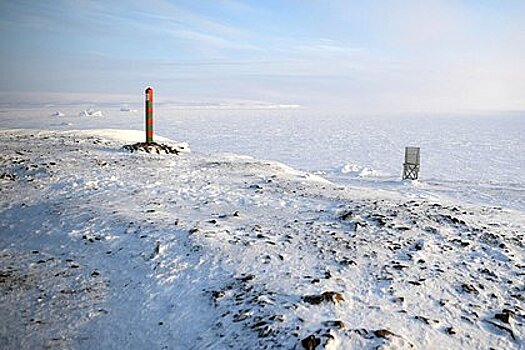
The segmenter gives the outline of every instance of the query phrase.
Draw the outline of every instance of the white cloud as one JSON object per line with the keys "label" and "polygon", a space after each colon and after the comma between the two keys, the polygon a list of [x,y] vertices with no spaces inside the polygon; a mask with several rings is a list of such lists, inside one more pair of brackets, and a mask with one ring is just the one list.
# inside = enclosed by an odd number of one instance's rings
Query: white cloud
{"label": "white cloud", "polygon": [[[323,8],[327,20],[314,24],[309,22],[281,23],[280,31],[270,34],[259,29],[270,23],[235,25],[219,15],[183,1],[152,0],[147,2],[132,0],[123,5],[115,1],[65,1],[56,14],[48,2],[31,8],[31,1],[19,3],[28,8],[20,18],[55,33],[72,33],[107,38],[113,44],[87,47],[71,53],[61,61],[48,60],[44,53],[34,52],[34,57],[2,64],[1,87],[44,89],[47,81],[50,90],[88,91],[95,88],[127,93],[148,83],[157,86],[167,95],[201,98],[242,98],[286,103],[344,108],[354,111],[394,112],[420,110],[431,111],[473,109],[512,109],[525,108],[525,66],[525,22],[522,15],[501,10],[509,19],[480,13],[470,2],[447,0],[317,1],[318,7],[333,6],[331,15]],[[273,19],[267,8],[236,0],[220,0],[212,4],[234,16],[258,17],[263,11],[265,20]],[[120,41],[125,44],[122,52],[115,52],[114,48],[120,48]],[[136,50],[146,43],[148,50]],[[21,68],[23,64],[31,66],[31,70]]]}

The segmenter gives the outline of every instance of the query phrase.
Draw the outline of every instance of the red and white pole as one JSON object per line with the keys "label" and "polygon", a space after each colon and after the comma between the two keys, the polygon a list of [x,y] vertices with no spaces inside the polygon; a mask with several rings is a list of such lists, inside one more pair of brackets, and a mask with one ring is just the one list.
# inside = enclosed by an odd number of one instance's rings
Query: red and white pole
{"label": "red and white pole", "polygon": [[146,96],[145,103],[145,111],[146,131],[146,143],[153,143],[153,90],[151,87],[147,87],[145,91]]}

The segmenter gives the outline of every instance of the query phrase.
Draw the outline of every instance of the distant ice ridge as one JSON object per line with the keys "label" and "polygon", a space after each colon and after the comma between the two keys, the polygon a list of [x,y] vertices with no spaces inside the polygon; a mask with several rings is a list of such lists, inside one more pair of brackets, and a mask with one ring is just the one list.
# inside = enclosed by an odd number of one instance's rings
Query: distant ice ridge
{"label": "distant ice ridge", "polygon": [[172,108],[177,109],[214,110],[279,110],[284,109],[288,110],[301,108],[301,106],[296,104],[266,104],[262,103],[258,104],[244,103],[208,103],[210,104],[203,103],[189,104],[180,104],[168,105]]}
{"label": "distant ice ridge", "polygon": [[120,107],[120,111],[123,112],[129,112],[136,113],[137,111],[136,109],[132,109],[127,105],[123,105]]}
{"label": "distant ice ridge", "polygon": [[383,175],[379,172],[373,169],[355,164],[345,164],[341,170],[341,173],[346,174],[348,174],[352,176],[365,177],[375,177]]}
{"label": "distant ice ridge", "polygon": [[80,117],[86,117],[90,116],[97,117],[103,117],[103,115],[102,111],[93,109],[88,109],[86,110],[82,110],[79,114]]}

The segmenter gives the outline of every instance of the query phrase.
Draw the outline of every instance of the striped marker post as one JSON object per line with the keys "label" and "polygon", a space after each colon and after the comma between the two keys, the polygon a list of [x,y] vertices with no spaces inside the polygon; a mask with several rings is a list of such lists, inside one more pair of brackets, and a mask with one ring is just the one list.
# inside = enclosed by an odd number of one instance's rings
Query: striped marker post
{"label": "striped marker post", "polygon": [[146,136],[146,143],[153,143],[153,90],[151,87],[147,87],[145,91],[146,97],[145,104]]}

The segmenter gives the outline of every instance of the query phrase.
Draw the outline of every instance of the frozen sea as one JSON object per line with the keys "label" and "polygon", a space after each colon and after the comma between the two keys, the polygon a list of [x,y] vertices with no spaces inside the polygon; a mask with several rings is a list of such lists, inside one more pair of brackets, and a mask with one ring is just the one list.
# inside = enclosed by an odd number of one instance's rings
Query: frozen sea
{"label": "frozen sea", "polygon": [[[155,112],[155,133],[172,139],[187,142],[193,151],[207,154],[228,153],[248,155],[260,159],[276,160],[296,168],[320,174],[330,180],[347,185],[400,191],[416,197],[442,196],[455,198],[465,202],[504,207],[521,211],[525,209],[525,113],[454,115],[388,115],[364,116],[299,109],[240,109],[184,108],[158,105]],[[98,113],[92,116],[78,116],[87,106],[41,106],[26,108],[0,108],[0,128],[36,128],[61,130],[110,128],[143,129],[144,117],[140,105],[129,111],[121,111],[119,106],[92,106]],[[417,182],[400,181],[405,146],[421,146],[421,180]],[[61,116],[52,116],[56,112],[60,112]]]}

